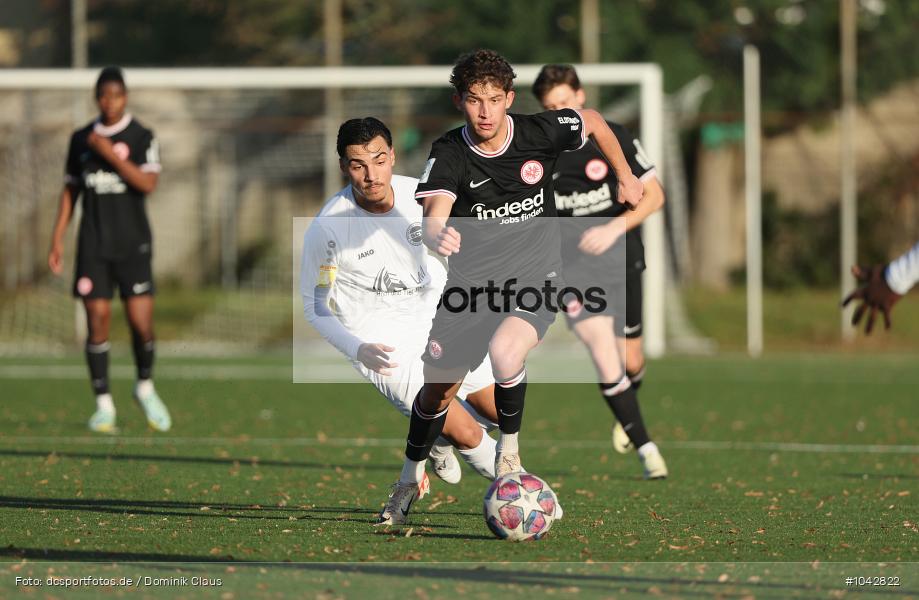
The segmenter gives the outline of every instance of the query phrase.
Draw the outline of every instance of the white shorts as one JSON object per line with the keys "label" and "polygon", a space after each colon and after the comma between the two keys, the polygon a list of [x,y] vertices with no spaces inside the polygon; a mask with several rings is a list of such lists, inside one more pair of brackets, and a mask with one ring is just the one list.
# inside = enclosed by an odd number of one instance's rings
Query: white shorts
{"label": "white shorts", "polygon": [[[400,361],[398,356],[392,355],[391,359],[399,365],[389,376],[381,375],[368,369],[359,362],[355,365],[359,372],[398,410],[405,416],[410,416],[414,399],[423,386],[424,380],[423,370],[424,366],[419,353],[412,353],[414,359],[406,363]],[[468,373],[457,393],[457,398],[470,415],[486,429],[493,429],[497,425],[480,415],[465,400],[468,395],[494,384],[490,360],[487,356],[478,368]]]}

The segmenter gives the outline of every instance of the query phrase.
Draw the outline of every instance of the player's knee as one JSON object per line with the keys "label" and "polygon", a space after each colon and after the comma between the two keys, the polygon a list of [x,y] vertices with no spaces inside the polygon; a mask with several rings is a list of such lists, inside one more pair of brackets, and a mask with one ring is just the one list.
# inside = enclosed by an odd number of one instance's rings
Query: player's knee
{"label": "player's knee", "polygon": [[469,450],[477,447],[481,442],[483,433],[481,428],[473,419],[468,419],[467,422],[462,422],[458,424],[452,424],[451,430],[444,429],[444,435],[451,439],[455,447],[460,450]]}
{"label": "player's knee", "polygon": [[517,347],[513,340],[504,340],[492,339],[489,345],[489,356],[491,361],[493,373],[498,377],[511,377],[520,371],[523,367],[526,356],[526,352]]}

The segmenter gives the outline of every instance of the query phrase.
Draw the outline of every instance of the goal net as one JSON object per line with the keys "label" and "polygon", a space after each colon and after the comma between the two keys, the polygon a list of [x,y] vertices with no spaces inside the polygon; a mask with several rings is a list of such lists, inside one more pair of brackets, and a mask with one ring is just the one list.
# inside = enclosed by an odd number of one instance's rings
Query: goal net
{"label": "goal net", "polygon": [[[334,144],[338,125],[348,117],[374,115],[391,126],[398,155],[397,172],[417,177],[423,167],[432,140],[461,120],[450,102],[449,66],[404,67],[161,69],[126,69],[130,113],[157,134],[164,168],[158,188],[147,203],[154,235],[154,267],[157,284],[157,332],[162,350],[192,354],[238,352],[274,346],[289,347],[292,328],[302,326],[302,312],[291,296],[295,246],[292,236],[292,218],[313,216],[325,198],[344,184],[337,166]],[[81,70],[12,70],[0,72],[0,355],[70,353],[82,345],[79,310],[70,295],[77,224],[75,215],[65,242],[65,272],[60,278],[51,275],[45,263],[62,181],[69,134],[97,114],[91,93],[98,70]],[[638,120],[629,124],[638,134],[649,157],[663,170],[663,94],[660,68],[650,64],[577,65],[581,81],[588,86],[629,88],[639,99]],[[643,231],[648,267],[645,277],[645,344],[649,356],[664,353],[665,250],[663,217],[658,214],[646,221]],[[540,66],[518,66],[516,112],[540,111],[528,89]],[[112,339],[127,339],[127,330],[114,322]]]}

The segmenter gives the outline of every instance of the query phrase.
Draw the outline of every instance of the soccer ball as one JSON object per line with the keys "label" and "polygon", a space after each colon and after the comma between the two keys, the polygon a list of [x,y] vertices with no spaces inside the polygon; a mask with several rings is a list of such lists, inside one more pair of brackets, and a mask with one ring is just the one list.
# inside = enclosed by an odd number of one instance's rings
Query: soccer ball
{"label": "soccer ball", "polygon": [[485,521],[488,527],[496,537],[512,541],[539,540],[550,530],[555,518],[557,502],[556,494],[544,480],[532,474],[518,472],[509,474],[495,480],[485,493],[483,509]]}

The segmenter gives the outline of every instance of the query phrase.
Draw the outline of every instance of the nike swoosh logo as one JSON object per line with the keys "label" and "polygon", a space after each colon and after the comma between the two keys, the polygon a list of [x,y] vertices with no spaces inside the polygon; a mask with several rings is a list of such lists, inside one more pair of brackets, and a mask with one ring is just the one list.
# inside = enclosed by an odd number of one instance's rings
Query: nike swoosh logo
{"label": "nike swoosh logo", "polygon": [[502,410],[499,409],[499,411],[502,416],[511,417],[516,415],[520,412],[519,410],[512,413],[507,413]]}
{"label": "nike swoosh logo", "polygon": [[640,324],[633,327],[630,327],[626,326],[623,328],[623,332],[627,334],[630,334],[640,330],[641,329],[641,325]]}
{"label": "nike swoosh logo", "polygon": [[403,517],[407,516],[409,514],[411,507],[414,502],[414,497],[409,503],[407,507],[403,509],[404,508],[400,508],[400,512],[402,513]]}
{"label": "nike swoosh logo", "polygon": [[145,282],[141,283],[135,283],[132,287],[134,293],[139,294],[146,291],[150,288],[150,282]]}
{"label": "nike swoosh logo", "polygon": [[535,316],[536,314],[535,312],[523,309],[519,307],[515,307],[515,311],[527,313]]}
{"label": "nike swoosh logo", "polygon": [[480,182],[470,181],[469,186],[470,188],[474,189],[486,183],[492,179],[490,178],[483,180]]}

